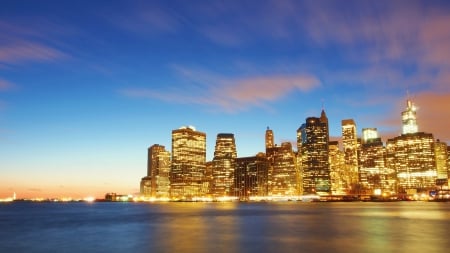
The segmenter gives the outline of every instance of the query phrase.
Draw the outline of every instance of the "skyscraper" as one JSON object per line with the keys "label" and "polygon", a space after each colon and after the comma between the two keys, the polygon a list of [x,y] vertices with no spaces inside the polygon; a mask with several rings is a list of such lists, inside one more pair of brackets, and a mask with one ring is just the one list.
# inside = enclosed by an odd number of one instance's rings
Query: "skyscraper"
{"label": "skyscraper", "polygon": [[402,112],[402,134],[409,134],[418,132],[417,118],[416,115],[416,108],[409,98],[407,101],[407,106],[406,110]]}
{"label": "skyscraper", "polygon": [[360,150],[359,159],[359,178],[362,189],[366,194],[385,193],[392,193],[395,189],[395,171],[387,169],[385,162],[386,156],[386,151],[382,141],[378,136],[376,128],[364,128],[362,131],[363,138]]}
{"label": "skyscraper", "polygon": [[345,158],[345,167],[347,178],[347,182],[349,186],[354,187],[356,186],[359,180],[358,179],[358,143],[356,125],[353,119],[346,119],[342,121],[342,140]]}
{"label": "skyscraper", "polygon": [[284,142],[279,146],[275,146],[271,148],[266,148],[266,155],[269,163],[268,176],[268,196],[298,196],[300,191],[299,188],[298,178],[299,178],[298,172],[296,169],[296,158],[294,153],[292,149],[292,144],[289,142]]}
{"label": "skyscraper", "polygon": [[172,161],[170,177],[171,175],[171,197],[175,199],[190,199],[194,197],[204,196],[207,192],[208,188],[207,181],[205,178],[206,162],[206,134],[202,132],[196,131],[194,127],[190,126],[186,127],[182,127],[172,131]]}
{"label": "skyscraper", "polygon": [[141,179],[140,188],[140,193],[146,197],[161,198],[168,198],[169,196],[170,183],[169,179],[170,165],[170,156],[169,152],[164,149],[166,147],[156,144],[148,148],[147,171],[147,176]]}
{"label": "skyscraper", "polygon": [[312,117],[307,118],[305,123],[299,129],[297,135],[299,140],[301,140],[301,145],[299,145],[302,158],[303,180],[303,193],[315,193],[330,194],[331,192],[330,170],[329,163],[329,141],[328,120],[323,109],[320,118]]}
{"label": "skyscraper", "polygon": [[274,146],[274,137],[273,132],[268,126],[266,131],[265,138],[265,145],[266,149],[271,148]]}
{"label": "skyscraper", "polygon": [[235,185],[237,190],[235,196],[239,198],[239,200],[248,200],[254,197],[266,197],[268,193],[268,189],[267,185],[268,179],[268,162],[264,153],[259,153],[255,156],[249,157],[242,157],[236,159],[235,181]]}
{"label": "skyscraper", "polygon": [[397,179],[400,191],[412,189],[413,190],[420,190],[430,188],[435,186],[437,175],[436,167],[435,144],[433,136],[431,133],[417,132],[418,128],[416,118],[415,108],[410,100],[408,100],[406,111],[402,112],[403,135],[388,140],[386,145],[387,155],[386,160],[388,168],[396,170]]}
{"label": "skyscraper", "polygon": [[[143,178],[141,185],[141,191],[144,195],[156,198],[169,198],[170,182],[169,178],[170,168],[170,153],[166,151],[164,146],[155,144],[148,149],[147,176],[148,177]],[[147,187],[150,186],[150,192],[144,187]]]}
{"label": "skyscraper", "polygon": [[337,195],[345,195],[349,186],[347,180],[348,177],[347,172],[345,169],[345,156],[343,152],[339,149],[339,145],[338,141],[329,141],[329,156],[330,172],[331,190],[332,194]]}
{"label": "skyscraper", "polygon": [[235,141],[233,134],[225,133],[221,133],[217,135],[217,137],[213,161],[213,169],[212,174],[213,178],[212,185],[212,192],[211,192],[214,197],[234,196],[234,173],[236,166],[236,159],[237,155]]}
{"label": "skyscraper", "polygon": [[447,156],[447,145],[445,142],[441,142],[438,138],[435,143],[436,166],[437,168],[437,178],[440,179],[448,179]]}

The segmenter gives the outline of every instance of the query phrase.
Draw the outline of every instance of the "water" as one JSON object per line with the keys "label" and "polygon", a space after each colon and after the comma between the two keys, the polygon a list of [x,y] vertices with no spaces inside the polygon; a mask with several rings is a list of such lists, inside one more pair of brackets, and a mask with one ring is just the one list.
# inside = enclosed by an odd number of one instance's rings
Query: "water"
{"label": "water", "polygon": [[215,252],[365,252],[450,252],[450,202],[443,203],[421,202],[361,202],[315,203],[293,202],[260,203],[20,203],[0,204],[0,252]]}

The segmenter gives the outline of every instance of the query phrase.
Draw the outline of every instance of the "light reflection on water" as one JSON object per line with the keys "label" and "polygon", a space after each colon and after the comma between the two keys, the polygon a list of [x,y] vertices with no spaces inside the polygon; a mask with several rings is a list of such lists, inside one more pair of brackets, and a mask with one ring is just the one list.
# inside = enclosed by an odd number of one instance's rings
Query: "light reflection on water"
{"label": "light reflection on water", "polygon": [[348,203],[320,203],[280,202],[276,203],[97,203],[90,204],[78,203],[16,203],[0,205],[0,252],[193,252],[410,252],[447,252],[449,248],[450,203],[411,202],[373,203],[354,202]]}

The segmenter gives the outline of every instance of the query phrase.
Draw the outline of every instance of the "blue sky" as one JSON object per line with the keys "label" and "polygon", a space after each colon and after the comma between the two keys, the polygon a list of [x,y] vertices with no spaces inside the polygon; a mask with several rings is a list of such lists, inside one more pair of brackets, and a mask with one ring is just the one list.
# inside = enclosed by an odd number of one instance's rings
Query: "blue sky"
{"label": "blue sky", "polygon": [[146,149],[157,142],[170,150],[171,130],[190,124],[207,134],[208,160],[212,159],[216,134],[224,132],[235,133],[239,156],[250,156],[264,150],[264,133],[267,126],[274,130],[276,143],[295,140],[296,130],[309,116],[319,116],[323,105],[329,116],[331,138],[339,138],[341,119],[354,118],[359,134],[364,127],[377,127],[384,140],[401,133],[400,113],[404,109],[407,92],[418,107],[418,128],[446,142],[450,141],[450,9],[448,1],[285,1],[3,1],[0,16],[0,197],[6,197],[14,191],[20,196],[101,196],[107,192],[132,193],[138,191],[139,179],[146,174]]}

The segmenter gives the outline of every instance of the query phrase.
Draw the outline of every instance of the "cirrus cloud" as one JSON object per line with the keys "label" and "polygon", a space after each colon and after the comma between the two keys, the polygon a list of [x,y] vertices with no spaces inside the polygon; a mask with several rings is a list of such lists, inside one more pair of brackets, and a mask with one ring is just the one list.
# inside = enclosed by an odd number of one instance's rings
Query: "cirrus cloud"
{"label": "cirrus cloud", "polygon": [[[121,90],[120,93],[130,97],[137,97],[155,99],[173,103],[193,104],[210,105],[227,112],[235,112],[244,110],[250,107],[263,107],[269,102],[275,101],[285,96],[291,92],[298,91],[305,93],[317,88],[322,84],[315,76],[306,75],[288,75],[256,76],[244,78],[228,79],[217,79],[213,81],[214,85],[203,84],[187,86],[182,89],[176,89],[161,91],[143,88],[132,88]],[[211,75],[207,75],[207,80],[211,80]],[[196,74],[197,79],[203,79]],[[189,72],[190,76],[193,73]]]}

